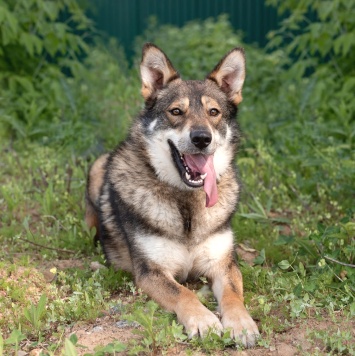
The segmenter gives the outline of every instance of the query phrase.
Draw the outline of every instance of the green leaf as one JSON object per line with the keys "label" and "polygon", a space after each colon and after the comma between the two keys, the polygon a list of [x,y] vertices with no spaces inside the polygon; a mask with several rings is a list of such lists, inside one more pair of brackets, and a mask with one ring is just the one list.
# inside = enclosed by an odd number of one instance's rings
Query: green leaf
{"label": "green leaf", "polygon": [[333,44],[334,46],[334,53],[339,54],[342,48],[342,55],[345,56],[349,53],[351,46],[352,48],[355,44],[355,40],[353,31],[348,33],[345,33],[341,35],[335,40]]}
{"label": "green leaf", "polygon": [[27,77],[19,76],[14,76],[14,78],[28,93],[32,93],[34,90],[33,82],[28,78]]}
{"label": "green leaf", "polygon": [[59,8],[54,1],[44,1],[43,3],[43,7],[45,12],[51,21],[53,21],[57,18],[59,10]]}
{"label": "green leaf", "polygon": [[2,39],[2,43],[4,47],[10,43],[15,40],[15,37],[11,31],[8,26],[2,26],[1,31]]}
{"label": "green leaf", "polygon": [[16,329],[12,331],[9,337],[5,340],[4,344],[6,345],[19,344],[21,341],[26,339],[26,337],[20,330]]}
{"label": "green leaf", "polygon": [[325,1],[327,0],[323,0],[323,1],[319,3],[318,12],[318,14],[321,20],[324,21],[326,20],[328,16],[332,13],[334,5],[334,2],[331,0]]}
{"label": "green leaf", "polygon": [[276,241],[274,241],[273,245],[277,246],[290,244],[294,242],[295,241],[295,237],[291,235],[280,235]]}
{"label": "green leaf", "polygon": [[73,335],[70,335],[69,340],[73,343],[71,344],[76,345],[78,341],[78,338],[76,334],[71,334]]}
{"label": "green leaf", "polygon": [[10,29],[13,35],[15,35],[18,33],[19,29],[18,21],[14,14],[7,10],[5,10],[5,21],[4,21],[9,29]]}
{"label": "green leaf", "polygon": [[65,339],[65,346],[63,355],[66,356],[78,356],[78,354],[74,345],[69,339]]}
{"label": "green leaf", "polygon": [[279,268],[281,268],[283,270],[288,270],[286,269],[290,268],[291,265],[290,265],[289,261],[285,260],[283,260],[278,263]]}
{"label": "green leaf", "polygon": [[302,293],[303,288],[301,283],[298,283],[294,289],[293,288],[293,293],[294,293],[296,297],[300,297]]}
{"label": "green leaf", "polygon": [[47,298],[45,294],[42,294],[38,303],[37,308],[38,318],[42,318],[44,315],[46,311],[46,308]]}
{"label": "green leaf", "polygon": [[23,32],[22,32],[20,36],[20,37],[19,41],[22,46],[24,46],[29,55],[32,57],[34,53],[34,42],[32,41],[32,37],[29,33]]}
{"label": "green leaf", "polygon": [[262,249],[260,252],[259,256],[256,257],[253,262],[256,265],[262,265],[265,261],[266,258],[265,253],[265,249]]}
{"label": "green leaf", "polygon": [[302,277],[305,277],[306,275],[306,271],[302,262],[299,262],[299,271]]}

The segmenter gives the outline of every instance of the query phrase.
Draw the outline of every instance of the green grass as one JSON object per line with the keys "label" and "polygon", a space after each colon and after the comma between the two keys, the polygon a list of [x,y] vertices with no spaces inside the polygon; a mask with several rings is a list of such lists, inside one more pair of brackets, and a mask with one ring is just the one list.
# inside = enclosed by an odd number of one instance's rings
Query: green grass
{"label": "green grass", "polygon": [[[26,130],[21,132],[1,125],[0,136],[0,244],[0,355],[38,349],[45,355],[73,355],[85,351],[75,334],[69,335],[65,329],[79,323],[93,324],[95,320],[109,314],[112,319],[136,321],[142,326],[135,331],[138,336],[123,344],[119,341],[97,346],[94,356],[113,354],[126,350],[133,355],[139,352],[157,354],[176,349],[191,355],[198,351],[208,354],[230,349],[232,343],[228,332],[220,337],[212,332],[204,339],[188,340],[174,316],[162,310],[135,287],[129,274],[104,267],[93,272],[90,265],[93,261],[105,264],[101,249],[93,244],[94,231],[89,231],[84,222],[84,194],[88,167],[98,155],[124,138],[132,118],[142,106],[137,70],[129,68],[118,46],[111,43],[109,51],[101,45],[94,46],[81,66],[64,82],[66,98],[52,103],[53,113],[41,134],[22,134],[35,128],[22,123]],[[305,354],[354,354],[353,336],[350,332],[355,315],[355,213],[354,196],[355,179],[354,118],[339,100],[336,113],[333,105],[328,105],[328,93],[320,92],[321,78],[299,76],[282,49],[269,53],[248,45],[244,45],[247,54],[248,74],[239,116],[244,135],[237,158],[243,189],[238,210],[232,222],[237,241],[259,252],[251,266],[241,260],[240,265],[244,278],[246,305],[258,323],[262,334],[257,348],[272,351],[276,337],[303,328],[304,322],[326,321],[329,328],[308,330],[306,337],[311,349],[305,351],[301,342],[295,346]],[[159,45],[180,65],[179,69],[185,77],[201,77],[199,59],[205,58],[204,66],[212,69],[218,59],[235,44],[241,44],[241,37],[235,34],[225,18],[186,25],[182,30],[167,25],[163,29],[151,27],[145,36]],[[206,294],[203,281],[194,287],[206,307],[214,309],[217,302]],[[62,104],[64,108],[60,119],[57,114]],[[110,310],[117,308],[121,311],[112,316]],[[195,47],[196,40],[201,44],[201,51]],[[189,62],[184,61],[187,51],[190,55]]]}
{"label": "green grass", "polygon": [[[62,348],[62,334],[65,326],[77,321],[93,321],[111,307],[112,295],[130,296],[131,320],[136,320],[144,326],[139,339],[127,346],[134,350],[166,351],[181,339],[187,350],[201,350],[208,353],[227,347],[230,343],[227,335],[220,338],[215,335],[203,340],[185,341],[181,330],[172,317],[154,307],[151,318],[144,322],[140,319],[142,304],[129,276],[105,268],[92,273],[89,266],[91,261],[104,262],[101,252],[92,242],[93,232],[88,231],[83,222],[85,179],[89,161],[66,151],[22,141],[17,147],[3,144],[1,152],[2,172],[0,205],[3,212],[0,229],[1,255],[0,312],[11,310],[11,318],[0,318],[5,350],[22,348],[25,340],[33,342],[29,348],[47,344],[49,339],[53,340],[49,346],[42,346],[48,355]],[[291,175],[285,181],[281,164],[287,164],[276,155],[267,154],[265,145],[259,139],[256,150],[243,149],[239,165],[244,185],[244,190],[239,210],[232,222],[238,239],[264,253],[253,268],[241,262],[244,278],[246,303],[253,317],[258,320],[263,336],[259,347],[270,347],[273,335],[284,331],[301,319],[326,315],[331,317],[340,311],[347,319],[355,316],[354,269],[338,263],[352,263],[354,254],[354,238],[355,226],[353,212],[342,207],[346,200],[338,201],[328,199],[327,191],[320,193],[317,200],[309,199],[305,206],[300,195],[298,199],[289,196],[286,186],[295,184],[295,177]],[[54,271],[55,279],[48,285],[41,273],[50,269],[53,260],[81,260],[82,267]],[[329,334],[325,339],[333,350],[346,330]],[[109,353],[122,348],[120,342],[102,349]],[[45,311],[41,306],[40,296],[47,299]],[[320,333],[311,334],[309,338],[319,341]],[[301,195],[304,188],[298,185],[297,189]],[[31,296],[31,284],[37,287]],[[164,329],[166,334],[154,334]],[[16,276],[16,281],[11,280],[11,276]]]}

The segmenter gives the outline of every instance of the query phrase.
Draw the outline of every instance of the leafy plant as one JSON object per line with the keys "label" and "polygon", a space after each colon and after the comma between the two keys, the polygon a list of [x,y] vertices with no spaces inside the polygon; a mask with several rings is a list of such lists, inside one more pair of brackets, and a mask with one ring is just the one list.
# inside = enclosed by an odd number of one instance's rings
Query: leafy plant
{"label": "leafy plant", "polygon": [[63,356],[77,356],[78,354],[74,344],[70,339],[65,339],[63,354]]}
{"label": "leafy plant", "polygon": [[46,310],[47,298],[45,294],[42,294],[37,305],[37,306],[31,304],[30,308],[26,309],[25,308],[24,314],[26,318],[30,323],[34,329],[35,333],[39,333],[41,329],[43,319],[46,313]]}
{"label": "leafy plant", "polygon": [[[63,147],[74,146],[78,150],[85,150],[89,153],[91,144],[94,151],[102,150],[100,141],[106,134],[107,140],[112,135],[111,147],[124,137],[132,114],[136,114],[135,106],[127,107],[127,98],[139,101],[140,95],[135,82],[131,85],[128,76],[130,72],[122,49],[113,40],[105,47],[98,37],[92,23],[76,0],[43,1],[29,0],[14,1],[10,0],[0,0],[0,86],[1,90],[0,103],[0,120],[2,128],[0,135],[6,137],[25,138],[47,144],[56,144]],[[108,79],[116,78],[116,84],[112,81],[110,85],[106,85]],[[98,132],[103,132],[102,137],[94,136]],[[101,130],[96,129],[102,123]]]}
{"label": "leafy plant", "polygon": [[322,343],[325,347],[326,351],[332,354],[343,355],[351,355],[355,354],[355,350],[353,340],[353,336],[350,330],[343,330],[343,331],[338,328],[336,331],[331,330],[313,331],[309,331],[308,335],[309,341],[317,340]]}
{"label": "leafy plant", "polygon": [[158,306],[155,302],[149,301],[143,306],[137,307],[132,313],[132,315],[128,315],[127,319],[138,323],[142,326],[142,330],[136,329],[133,332],[143,337],[139,342],[132,340],[132,345],[130,348],[130,354],[136,354],[139,352],[146,352],[156,354],[158,350],[165,350],[177,342],[181,342],[187,339],[187,335],[183,333],[183,326],[176,323],[174,319],[172,323],[169,316],[165,312],[165,315],[159,315]]}
{"label": "leafy plant", "polygon": [[103,347],[98,347],[95,351],[94,356],[103,356],[109,354],[116,355],[116,353],[119,353],[124,351],[128,348],[127,347],[126,345],[121,343],[121,342],[116,341],[116,342],[111,343]]}
{"label": "leafy plant", "polygon": [[13,345],[16,356],[19,349],[19,346],[20,342],[26,339],[26,336],[18,329],[14,329],[11,333],[9,337],[3,341],[4,345]]}
{"label": "leafy plant", "polygon": [[0,85],[2,92],[0,106],[2,123],[8,127],[12,133],[19,137],[34,137],[48,131],[44,128],[49,122],[60,121],[62,116],[71,105],[66,88],[64,71],[73,71],[75,67],[81,66],[78,57],[87,51],[88,47],[83,37],[74,31],[83,32],[91,30],[91,22],[86,16],[75,0],[60,0],[55,2],[28,0],[13,1],[9,0],[0,0],[0,23],[1,27],[0,46]]}
{"label": "leafy plant", "polygon": [[230,334],[230,330],[226,330],[223,334],[219,335],[212,330],[209,330],[206,335],[202,338],[194,337],[190,342],[194,347],[202,350],[205,352],[209,353],[229,347],[233,346],[234,347],[243,347],[237,344],[233,339]]}

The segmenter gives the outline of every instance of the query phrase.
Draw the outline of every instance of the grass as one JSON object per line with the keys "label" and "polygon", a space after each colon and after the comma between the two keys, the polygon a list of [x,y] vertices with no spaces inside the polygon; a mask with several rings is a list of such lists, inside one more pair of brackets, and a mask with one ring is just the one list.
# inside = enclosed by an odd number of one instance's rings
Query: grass
{"label": "grass", "polygon": [[[0,130],[0,243],[0,355],[41,349],[42,355],[113,355],[125,350],[130,354],[144,353],[159,354],[182,351],[187,354],[229,352],[234,345],[227,332],[220,337],[212,332],[205,338],[189,340],[173,315],[162,310],[135,287],[129,274],[107,268],[92,268],[92,262],[99,266],[104,264],[103,252],[92,242],[95,231],[89,231],[83,221],[85,184],[88,167],[101,152],[112,147],[124,137],[131,120],[142,104],[136,72],[127,68],[100,47],[94,47],[75,77],[68,79],[67,95],[73,107],[74,127],[67,111],[63,112],[62,122],[56,116],[54,122],[48,122],[48,131],[39,138],[12,136],[5,130]],[[255,351],[261,355],[274,350],[282,340],[301,354],[354,354],[355,278],[354,260],[355,250],[354,188],[355,184],[354,121],[350,115],[325,119],[326,101],[310,102],[312,79],[298,77],[286,68],[279,52],[269,54],[245,44],[248,61],[248,75],[239,117],[244,137],[237,158],[243,190],[238,211],[231,222],[238,241],[253,257],[239,263],[244,279],[246,305],[258,323],[262,336]],[[233,33],[225,19],[221,18],[215,23],[211,20],[201,24],[188,25],[181,31],[169,26],[155,33],[151,28],[150,36],[184,67],[184,52],[204,28],[209,35],[202,39],[217,43],[205,49],[218,48],[222,38],[230,38],[225,44],[230,49],[232,43],[240,43],[240,38]],[[131,325],[132,338],[124,342],[117,340],[98,345],[94,351],[87,351],[72,329],[81,324],[90,328],[106,318],[112,323],[119,321]],[[205,280],[193,287],[204,304],[213,310],[217,303],[206,291]],[[196,64],[203,55],[195,47],[185,69],[187,77],[195,77],[189,68],[196,70]],[[170,34],[175,39],[170,47]]]}
{"label": "grass", "polygon": [[[69,340],[63,345],[66,326],[79,321],[91,322],[105,314],[120,295],[129,296],[128,319],[137,321],[143,328],[138,337],[124,347],[121,342],[105,345],[95,354],[111,354],[126,347],[133,351],[156,352],[170,349],[175,345],[184,345],[185,350],[211,352],[223,349],[232,343],[227,334],[222,337],[212,334],[205,339],[187,341],[182,329],[169,314],[162,311],[152,302],[145,304],[146,299],[138,293],[127,274],[106,269],[91,272],[90,261],[104,262],[101,252],[92,242],[93,232],[88,230],[83,223],[85,177],[88,165],[88,160],[36,144],[25,142],[16,147],[3,145],[1,152],[2,172],[0,205],[3,212],[0,228],[1,249],[0,322],[5,350],[41,348],[46,355],[56,354],[61,349],[81,349]],[[261,151],[255,156],[244,151],[240,163],[241,175],[244,179],[244,193],[239,211],[234,217],[233,224],[238,240],[260,251],[253,267],[241,262],[241,268],[244,276],[246,304],[261,328],[262,336],[259,347],[270,348],[275,334],[282,333],[295,326],[299,320],[336,316],[339,312],[345,320],[355,316],[354,290],[354,269],[339,263],[352,258],[354,251],[354,236],[355,226],[352,213],[340,209],[341,202],[329,202],[325,197],[305,211],[297,200],[285,199],[282,184],[276,189],[256,188],[261,179],[273,181],[277,179],[277,165],[272,156],[267,156]],[[339,350],[339,340],[348,338],[346,352],[353,352],[353,346],[345,329],[321,337],[322,331],[307,336],[317,344],[323,339],[326,348]],[[62,270],[54,267],[57,260],[80,261],[80,266]],[[50,284],[43,276],[53,274]],[[206,304],[213,308],[213,301]],[[257,193],[248,194],[248,189]]]}

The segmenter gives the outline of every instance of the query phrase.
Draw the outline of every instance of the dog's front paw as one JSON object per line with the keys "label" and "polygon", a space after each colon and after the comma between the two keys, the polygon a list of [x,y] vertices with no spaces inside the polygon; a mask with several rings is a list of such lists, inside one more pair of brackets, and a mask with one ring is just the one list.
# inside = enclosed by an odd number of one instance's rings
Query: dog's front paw
{"label": "dog's front paw", "polygon": [[231,337],[235,339],[237,343],[240,342],[247,348],[255,346],[257,340],[260,336],[257,325],[246,310],[242,311],[239,309],[227,314],[222,316],[222,322],[224,329],[231,329]]}
{"label": "dog's front paw", "polygon": [[179,318],[181,323],[183,324],[188,334],[189,338],[196,336],[204,337],[207,333],[210,328],[215,332],[220,335],[223,329],[223,327],[219,319],[210,311],[206,307],[201,307],[201,309],[190,315],[186,315],[182,318]]}

